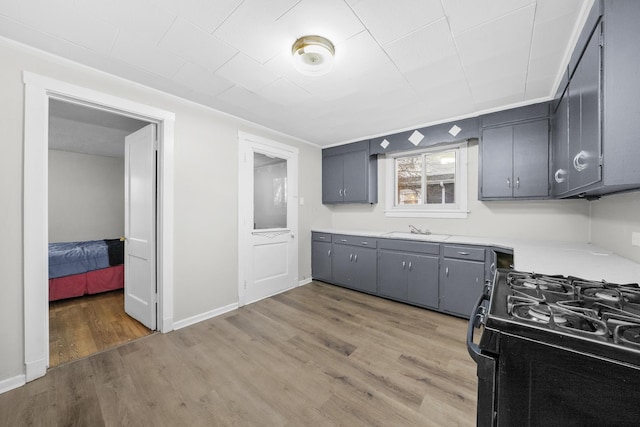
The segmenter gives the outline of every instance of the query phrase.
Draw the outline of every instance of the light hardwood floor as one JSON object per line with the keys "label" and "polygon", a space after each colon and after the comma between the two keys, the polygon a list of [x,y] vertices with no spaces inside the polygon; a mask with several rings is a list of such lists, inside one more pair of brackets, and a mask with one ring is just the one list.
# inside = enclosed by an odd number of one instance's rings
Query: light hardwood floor
{"label": "light hardwood floor", "polygon": [[226,314],[168,334],[156,334],[50,370],[46,376],[0,396],[0,425],[171,426],[470,426],[475,424],[476,390],[476,369],[465,348],[466,321],[317,282],[280,294]]}
{"label": "light hardwood floor", "polygon": [[50,366],[52,367],[96,353],[151,334],[150,330],[124,312],[124,296],[123,289],[104,293],[51,302],[49,306],[49,326]]}

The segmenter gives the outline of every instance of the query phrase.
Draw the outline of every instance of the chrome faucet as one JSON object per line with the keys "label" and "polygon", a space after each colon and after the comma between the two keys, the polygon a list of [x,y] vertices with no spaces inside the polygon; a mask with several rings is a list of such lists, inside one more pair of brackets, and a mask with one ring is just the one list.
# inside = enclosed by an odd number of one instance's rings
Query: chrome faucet
{"label": "chrome faucet", "polygon": [[431,234],[429,230],[422,230],[410,224],[409,226],[411,235],[412,234],[419,234],[426,235]]}

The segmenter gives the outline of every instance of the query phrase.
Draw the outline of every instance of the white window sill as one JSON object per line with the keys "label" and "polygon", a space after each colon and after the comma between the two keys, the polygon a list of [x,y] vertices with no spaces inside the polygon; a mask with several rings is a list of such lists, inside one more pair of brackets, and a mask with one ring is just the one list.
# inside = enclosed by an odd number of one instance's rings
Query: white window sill
{"label": "white window sill", "polygon": [[438,218],[461,219],[466,219],[469,211],[463,210],[443,210],[431,211],[408,209],[394,209],[392,210],[385,210],[385,216],[395,218]]}

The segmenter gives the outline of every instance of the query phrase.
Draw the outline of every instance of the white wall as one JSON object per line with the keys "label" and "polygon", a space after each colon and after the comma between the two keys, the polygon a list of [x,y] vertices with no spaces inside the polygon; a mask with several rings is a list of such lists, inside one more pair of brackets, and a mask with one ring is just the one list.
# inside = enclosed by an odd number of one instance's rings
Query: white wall
{"label": "white wall", "polygon": [[585,200],[506,201],[478,202],[478,143],[472,141],[469,145],[468,158],[468,205],[469,213],[467,219],[388,218],[384,215],[386,197],[385,190],[385,163],[382,157],[378,159],[378,205],[348,205],[331,207],[333,228],[356,230],[409,231],[408,224],[428,229],[435,233],[478,236],[520,237],[530,239],[587,242],[589,234],[589,206]]}
{"label": "white wall", "polygon": [[306,201],[299,211],[299,267],[300,281],[311,276],[310,232],[311,226],[324,227],[330,226],[330,213],[321,203],[321,152],[319,148],[169,95],[128,82],[0,39],[0,94],[0,127],[3,133],[3,154],[0,158],[0,194],[3,198],[0,213],[0,233],[4,240],[0,248],[0,283],[2,290],[0,307],[0,382],[24,373],[23,337],[22,216],[24,104],[22,74],[25,70],[152,106],[175,113],[175,184],[175,234],[174,321],[178,321],[236,303],[238,299],[237,284],[237,197],[238,185],[237,136],[239,130],[255,134],[299,148],[299,194]]}
{"label": "white wall", "polygon": [[[640,263],[640,247],[631,245],[631,232],[640,233],[640,192],[635,192],[605,196],[599,200],[590,202],[591,208],[591,239],[593,243],[632,260]],[[640,281],[640,277],[636,280]]]}
{"label": "white wall", "polygon": [[49,242],[94,240],[119,237],[124,235],[124,159],[53,150],[49,150],[48,156],[49,162],[48,176],[49,190]]}

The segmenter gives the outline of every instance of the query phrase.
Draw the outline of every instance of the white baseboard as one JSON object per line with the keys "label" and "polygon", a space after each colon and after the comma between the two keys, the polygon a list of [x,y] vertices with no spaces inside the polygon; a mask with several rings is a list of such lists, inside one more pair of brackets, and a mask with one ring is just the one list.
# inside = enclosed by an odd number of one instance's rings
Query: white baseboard
{"label": "white baseboard", "polygon": [[239,308],[238,303],[235,303],[216,309],[194,316],[178,321],[173,322],[173,329],[176,330],[186,327],[217,316],[224,314]]}
{"label": "white baseboard", "polygon": [[310,277],[299,281],[298,286],[302,286],[311,283],[313,279]]}
{"label": "white baseboard", "polygon": [[23,374],[17,376],[0,381],[0,394],[7,392],[14,389],[22,386],[26,384],[26,376]]}

